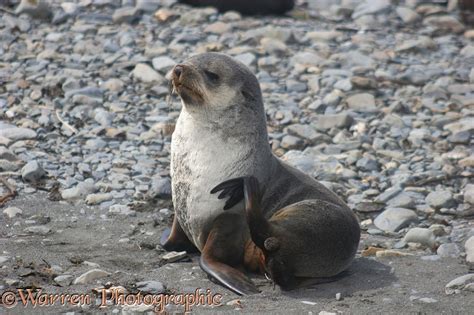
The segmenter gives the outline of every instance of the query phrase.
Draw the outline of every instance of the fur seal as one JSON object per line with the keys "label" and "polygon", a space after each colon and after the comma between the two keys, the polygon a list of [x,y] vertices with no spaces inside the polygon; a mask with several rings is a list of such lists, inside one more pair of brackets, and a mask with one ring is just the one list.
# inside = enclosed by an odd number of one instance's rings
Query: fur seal
{"label": "fur seal", "polygon": [[274,156],[269,145],[266,127],[266,117],[258,80],[246,66],[226,55],[218,53],[204,53],[192,57],[173,68],[171,75],[171,82],[183,105],[172,137],[171,154],[172,197],[175,210],[175,216],[171,231],[162,235],[161,244],[167,250],[197,250],[201,251],[200,264],[204,271],[229,289],[239,294],[251,294],[259,291],[249,278],[240,270],[242,266],[251,271],[265,272],[274,282],[286,290],[311,283],[324,282],[333,279],[348,267],[354,258],[360,240],[360,230],[357,218],[339,197],[312,178]]}
{"label": "fur seal", "polygon": [[245,15],[281,15],[294,8],[294,0],[259,0],[255,1],[249,0],[179,0],[180,3],[201,7],[212,6],[216,8],[221,12],[230,11],[230,10],[237,11]]}

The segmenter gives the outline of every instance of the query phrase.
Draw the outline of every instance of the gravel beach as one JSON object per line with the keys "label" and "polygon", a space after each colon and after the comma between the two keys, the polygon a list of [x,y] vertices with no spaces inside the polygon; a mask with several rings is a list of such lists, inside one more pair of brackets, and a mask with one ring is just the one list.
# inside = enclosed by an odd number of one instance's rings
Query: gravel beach
{"label": "gravel beach", "polygon": [[[0,0],[0,239],[0,314],[144,314],[153,314],[154,305],[109,302],[100,308],[101,292],[117,290],[126,294],[178,295],[210,292],[220,296],[218,305],[193,305],[192,313],[353,314],[474,313],[474,27],[464,23],[455,1],[394,1],[386,0],[298,1],[294,10],[283,16],[247,17],[235,12],[218,13],[215,8],[194,8],[171,1],[121,0],[33,1]],[[169,170],[171,137],[181,106],[178,96],[170,94],[166,74],[175,65],[193,54],[211,51],[227,53],[248,66],[259,78],[266,110],[270,141],[274,154],[317,179],[344,199],[358,216],[363,232],[356,260],[341,280],[285,293],[262,276],[251,277],[263,292],[257,295],[240,297],[210,281],[199,267],[197,254],[167,253],[158,245],[161,232],[172,223],[173,211]],[[86,304],[22,305],[20,290],[39,289],[48,294],[85,294],[93,300]],[[5,292],[14,292],[17,306],[9,306]],[[183,312],[183,306],[169,304],[164,309],[169,312]]]}

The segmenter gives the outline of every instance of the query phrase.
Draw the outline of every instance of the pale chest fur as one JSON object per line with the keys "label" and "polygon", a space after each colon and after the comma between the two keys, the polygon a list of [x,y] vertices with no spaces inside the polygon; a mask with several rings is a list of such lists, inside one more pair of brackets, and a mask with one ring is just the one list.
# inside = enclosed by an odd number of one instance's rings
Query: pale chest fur
{"label": "pale chest fur", "polygon": [[[187,114],[182,112],[177,122],[176,128],[173,134],[171,149],[171,170],[173,194],[173,201],[177,218],[187,235],[199,249],[203,247],[212,223],[217,216],[222,213],[225,201],[217,199],[217,195],[211,195],[210,191],[218,184],[229,179],[250,174],[255,174],[259,162],[255,160],[255,147],[246,145],[237,139],[230,137],[225,137],[218,132],[214,132],[210,126],[202,125]],[[243,203],[240,203],[230,210],[243,214]]]}

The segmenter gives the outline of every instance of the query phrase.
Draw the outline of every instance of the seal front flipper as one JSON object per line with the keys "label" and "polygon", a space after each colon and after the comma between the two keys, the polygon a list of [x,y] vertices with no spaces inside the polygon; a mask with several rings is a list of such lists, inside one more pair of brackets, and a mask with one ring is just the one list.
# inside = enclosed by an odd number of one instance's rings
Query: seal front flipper
{"label": "seal front flipper", "polygon": [[210,276],[216,279],[218,282],[232,291],[240,295],[246,295],[255,294],[260,292],[250,279],[240,271],[234,268],[220,262],[212,258],[212,256],[203,253],[200,259],[200,265],[203,270]]}
{"label": "seal front flipper", "polygon": [[175,215],[171,229],[167,228],[162,234],[160,240],[160,244],[165,250],[170,251],[186,251],[189,253],[198,252],[198,250],[192,242],[188,238],[184,232]]}
{"label": "seal front flipper", "polygon": [[243,233],[246,223],[241,214],[237,214],[229,212],[224,212],[215,219],[212,226],[205,243],[200,260],[200,266],[207,274],[215,279],[221,284],[236,293],[242,295],[258,293],[259,291],[250,279],[235,267],[241,266],[244,259],[244,250]]}

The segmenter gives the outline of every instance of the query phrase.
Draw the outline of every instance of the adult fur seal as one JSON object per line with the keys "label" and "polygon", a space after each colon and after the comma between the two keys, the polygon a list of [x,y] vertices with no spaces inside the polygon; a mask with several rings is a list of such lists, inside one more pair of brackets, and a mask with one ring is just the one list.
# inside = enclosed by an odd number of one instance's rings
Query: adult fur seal
{"label": "adult fur seal", "polygon": [[245,15],[280,15],[290,10],[294,7],[294,0],[178,0],[181,3],[197,6],[212,6],[216,8],[221,12],[232,10],[237,11]]}
{"label": "adult fur seal", "polygon": [[360,237],[360,228],[355,215],[336,195],[312,178],[275,157],[270,149],[266,127],[266,118],[259,84],[256,78],[246,66],[223,54],[215,53],[198,54],[172,69],[172,85],[181,98],[183,106],[172,137],[171,159],[172,194],[175,211],[175,217],[171,231],[162,235],[162,246],[168,250],[188,250],[197,249],[201,252],[200,263],[203,270],[228,288],[239,294],[259,292],[250,279],[238,268],[243,266],[252,271],[266,272],[270,278],[284,289],[290,289],[313,282],[325,281],[339,274],[349,266],[355,255]]}

